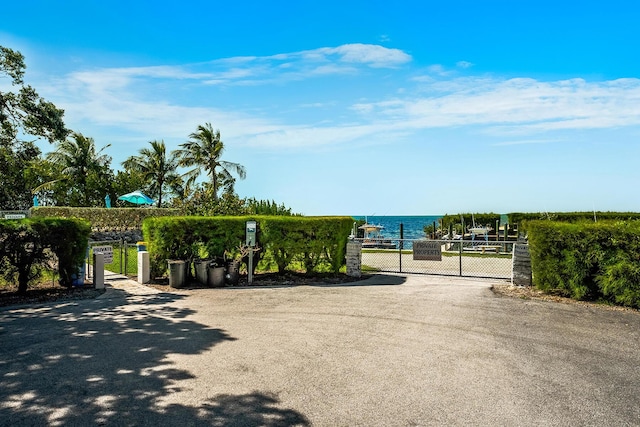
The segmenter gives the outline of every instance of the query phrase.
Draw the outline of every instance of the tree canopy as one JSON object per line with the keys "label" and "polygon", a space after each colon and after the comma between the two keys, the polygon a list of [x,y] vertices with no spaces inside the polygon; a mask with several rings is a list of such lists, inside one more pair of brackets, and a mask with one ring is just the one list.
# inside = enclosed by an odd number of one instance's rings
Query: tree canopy
{"label": "tree canopy", "polygon": [[63,121],[64,111],[53,104],[40,97],[34,88],[24,83],[24,76],[26,68],[23,55],[19,52],[0,45],[0,78],[9,78],[13,91],[0,91],[0,142],[4,145],[18,142],[20,134],[31,135],[44,138],[51,142],[64,140],[69,132],[66,128]]}

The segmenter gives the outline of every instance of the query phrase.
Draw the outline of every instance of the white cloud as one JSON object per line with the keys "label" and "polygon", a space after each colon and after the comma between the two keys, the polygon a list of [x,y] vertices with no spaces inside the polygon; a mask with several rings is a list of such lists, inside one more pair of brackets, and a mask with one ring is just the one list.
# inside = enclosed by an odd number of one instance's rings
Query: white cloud
{"label": "white cloud", "polygon": [[490,125],[495,130],[505,127],[505,131],[512,132],[517,126],[523,134],[564,129],[589,129],[640,125],[640,79],[626,79],[591,83],[580,79],[546,82],[525,78],[503,80],[482,78],[478,79],[464,78],[433,84],[435,93],[426,93],[410,99],[398,99],[366,104],[355,104],[354,109],[365,114],[368,120],[391,118],[402,120],[407,127],[424,128],[471,125]]}

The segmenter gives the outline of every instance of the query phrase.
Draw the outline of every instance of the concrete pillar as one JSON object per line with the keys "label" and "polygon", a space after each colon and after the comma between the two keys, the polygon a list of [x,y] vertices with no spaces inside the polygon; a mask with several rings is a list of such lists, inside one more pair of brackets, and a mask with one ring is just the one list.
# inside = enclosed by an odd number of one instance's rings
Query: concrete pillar
{"label": "concrete pillar", "polygon": [[347,243],[346,264],[347,275],[353,277],[361,277],[362,273],[361,272],[362,246],[361,241],[351,240]]}
{"label": "concrete pillar", "polygon": [[96,289],[104,289],[105,285],[104,284],[104,253],[96,253],[94,254],[93,284]]}
{"label": "concrete pillar", "polygon": [[150,259],[148,251],[141,251],[137,253],[138,260],[138,264],[137,279],[138,283],[143,284],[150,282]]}

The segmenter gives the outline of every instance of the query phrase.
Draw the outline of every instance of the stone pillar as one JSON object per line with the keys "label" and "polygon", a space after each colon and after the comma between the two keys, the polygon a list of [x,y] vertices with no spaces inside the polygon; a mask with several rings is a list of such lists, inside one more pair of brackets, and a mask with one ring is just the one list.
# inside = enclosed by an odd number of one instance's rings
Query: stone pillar
{"label": "stone pillar", "polygon": [[137,253],[138,266],[137,277],[137,283],[144,284],[150,282],[150,259],[148,251],[141,251]]}
{"label": "stone pillar", "polygon": [[94,253],[93,278],[93,284],[96,289],[105,289],[104,278],[104,253]]}
{"label": "stone pillar", "polygon": [[353,277],[361,277],[362,273],[361,274],[362,245],[360,241],[350,240],[347,244],[346,261],[346,265],[347,275]]}
{"label": "stone pillar", "polygon": [[519,242],[514,244],[513,248],[512,267],[512,284],[519,286],[532,286],[532,280],[531,259],[529,249],[529,244]]}

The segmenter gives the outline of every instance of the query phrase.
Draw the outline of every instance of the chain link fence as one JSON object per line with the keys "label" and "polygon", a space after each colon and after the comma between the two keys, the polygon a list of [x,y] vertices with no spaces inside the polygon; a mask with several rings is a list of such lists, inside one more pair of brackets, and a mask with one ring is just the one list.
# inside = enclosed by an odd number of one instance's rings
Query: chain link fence
{"label": "chain link fence", "polygon": [[[512,267],[512,255],[514,242],[510,241],[466,240],[423,240],[387,239],[376,241],[361,239],[356,239],[362,241],[362,272],[384,272],[426,274],[507,279],[511,277]],[[414,253],[415,242],[430,242],[430,246],[438,248],[441,255],[438,260],[423,260]]]}
{"label": "chain link fence", "polygon": [[109,271],[127,276],[131,278],[137,277],[137,245],[134,243],[130,243],[123,240],[107,240],[97,241],[89,240],[88,245],[86,259],[87,268],[86,277],[92,279],[93,263],[93,248],[100,246],[111,246],[113,250],[113,262],[105,264],[104,268]]}

